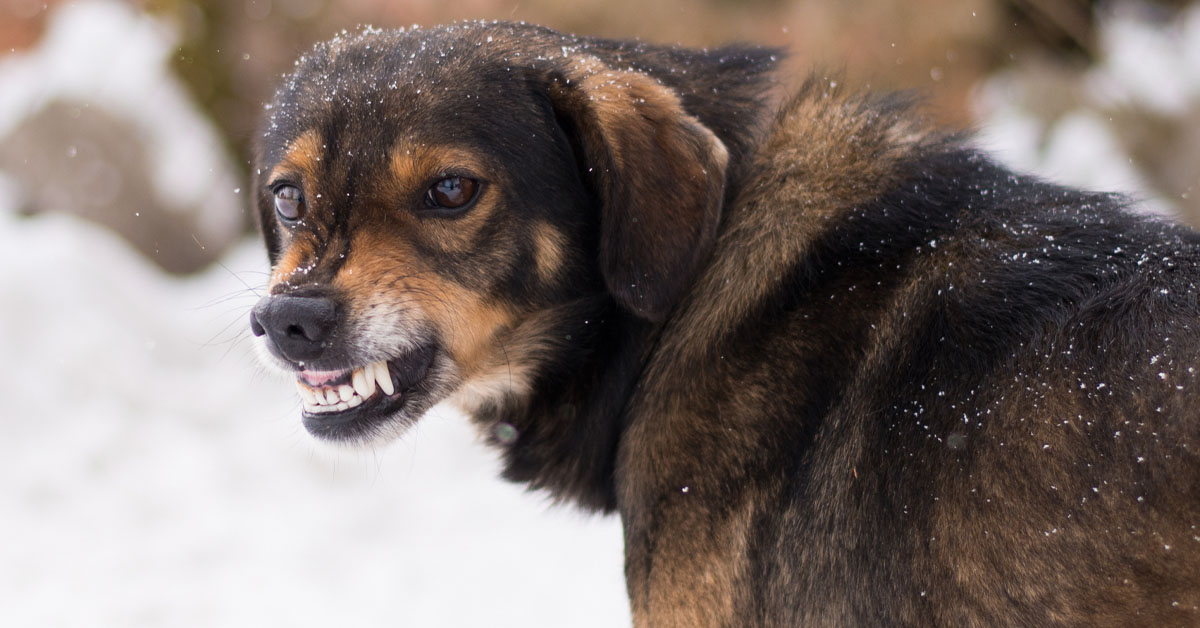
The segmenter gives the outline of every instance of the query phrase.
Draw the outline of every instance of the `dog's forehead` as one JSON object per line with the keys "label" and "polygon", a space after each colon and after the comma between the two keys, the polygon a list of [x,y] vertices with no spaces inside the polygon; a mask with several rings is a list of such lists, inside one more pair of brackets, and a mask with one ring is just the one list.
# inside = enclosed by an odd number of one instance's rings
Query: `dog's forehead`
{"label": "dog's forehead", "polygon": [[[520,124],[523,115],[533,122],[538,116],[530,107],[529,69],[545,60],[555,44],[569,44],[578,40],[532,26],[503,23],[472,23],[434,29],[384,31],[368,29],[324,42],[300,58],[267,107],[268,119],[263,138],[261,157],[266,164],[277,163],[292,142],[315,129],[322,135],[348,135],[358,151],[392,150],[399,141],[453,143],[464,137],[499,134]],[[496,128],[496,111],[505,111],[504,128]]]}

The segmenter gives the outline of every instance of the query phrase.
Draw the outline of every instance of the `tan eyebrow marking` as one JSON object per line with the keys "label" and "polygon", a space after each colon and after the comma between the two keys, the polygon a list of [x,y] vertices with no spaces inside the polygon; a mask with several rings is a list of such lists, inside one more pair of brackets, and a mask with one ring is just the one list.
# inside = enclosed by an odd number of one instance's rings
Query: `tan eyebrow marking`
{"label": "tan eyebrow marking", "polygon": [[270,182],[286,176],[294,171],[298,170],[310,181],[315,181],[323,154],[324,147],[321,141],[321,137],[316,129],[309,129],[301,134],[289,144],[280,162],[271,171],[266,181]]}

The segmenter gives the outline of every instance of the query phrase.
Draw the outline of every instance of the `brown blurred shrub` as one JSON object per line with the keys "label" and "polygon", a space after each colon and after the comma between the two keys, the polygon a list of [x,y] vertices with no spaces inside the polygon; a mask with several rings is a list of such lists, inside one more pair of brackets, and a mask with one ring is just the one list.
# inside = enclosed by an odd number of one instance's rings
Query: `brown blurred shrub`
{"label": "brown blurred shrub", "polygon": [[[737,40],[788,47],[791,76],[799,77],[812,70],[835,70],[852,84],[888,89],[915,88],[925,91],[936,114],[952,124],[969,124],[968,92],[985,72],[1020,57],[1030,48],[1049,49],[1086,58],[1092,40],[1091,2],[1080,0],[865,0],[854,2],[795,0],[469,0],[451,3],[442,0],[152,0],[138,4],[178,24],[183,38],[174,66],[202,106],[220,126],[243,167],[263,104],[278,78],[299,54],[341,29],[352,29],[364,24],[385,27],[416,24],[431,25],[466,19],[524,20],[575,33],[611,37],[629,37],[694,46],[710,46]],[[0,7],[0,51],[30,45],[55,1],[9,0]]]}
{"label": "brown blurred shrub", "polygon": [[1009,59],[1008,39],[1029,29],[1012,15],[1022,15],[1021,9],[992,0],[873,0],[851,3],[767,0],[664,0],[652,3],[645,0],[472,0],[450,3],[440,0],[353,0],[335,3],[324,0],[154,0],[150,8],[180,24],[184,37],[175,68],[225,131],[238,155],[246,156],[264,103],[279,76],[288,70],[293,59],[317,41],[366,23],[385,28],[412,24],[431,25],[465,19],[525,20],[576,33],[612,37],[629,37],[694,46],[711,46],[730,41],[747,41],[787,47],[791,51],[790,72],[797,77],[812,70],[833,68],[853,83],[885,88],[919,88],[929,93],[935,111],[952,124],[968,123],[967,94],[981,75],[997,62]]}

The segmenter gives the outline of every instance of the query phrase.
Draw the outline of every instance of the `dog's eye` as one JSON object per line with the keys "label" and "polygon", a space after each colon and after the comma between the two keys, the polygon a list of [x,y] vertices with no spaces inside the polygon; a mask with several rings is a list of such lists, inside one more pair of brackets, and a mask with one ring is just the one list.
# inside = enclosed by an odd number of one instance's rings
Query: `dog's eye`
{"label": "dog's eye", "polygon": [[476,197],[479,187],[478,182],[470,178],[454,176],[442,179],[428,189],[425,200],[427,207],[438,209],[459,209],[465,207]]}
{"label": "dog's eye", "polygon": [[305,210],[302,194],[300,190],[296,187],[291,185],[284,185],[274,189],[274,203],[277,214],[285,221],[296,221],[303,217]]}

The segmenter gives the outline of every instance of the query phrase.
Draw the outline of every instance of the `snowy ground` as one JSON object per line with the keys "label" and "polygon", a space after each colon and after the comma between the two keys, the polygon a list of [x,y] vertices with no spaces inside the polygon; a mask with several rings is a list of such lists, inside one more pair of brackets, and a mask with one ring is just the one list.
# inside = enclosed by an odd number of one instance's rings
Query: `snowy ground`
{"label": "snowy ground", "polygon": [[[172,627],[177,626],[617,626],[630,624],[622,574],[622,539],[616,518],[590,518],[496,479],[498,465],[460,415],[444,412],[428,416],[407,438],[386,449],[359,453],[327,451],[302,432],[293,385],[262,374],[250,353],[247,315],[267,270],[260,244],[248,242],[203,276],[184,281],[167,277],[108,232],[66,216],[17,217],[22,182],[0,175],[0,536],[0,626]],[[135,124],[135,139],[149,146],[148,171],[171,198],[230,200],[235,205],[203,207],[207,218],[237,224],[242,201],[211,128],[186,101],[162,65],[173,44],[168,31],[120,3],[87,0],[60,8],[40,49],[0,59],[0,134],[56,97],[100,107]]]}
{"label": "snowy ground", "polygon": [[247,309],[257,297],[242,284],[261,284],[265,261],[256,243],[249,243],[224,260],[224,266],[186,283],[164,277],[111,236],[67,217],[20,219],[0,210],[0,354],[4,359],[0,380],[0,499],[4,503],[0,526],[0,626],[617,626],[629,623],[621,570],[622,544],[617,520],[584,517],[496,479],[497,465],[461,417],[446,412],[427,417],[406,439],[389,448],[360,454],[324,451],[302,432],[292,386],[262,374],[253,362],[245,331]]}

